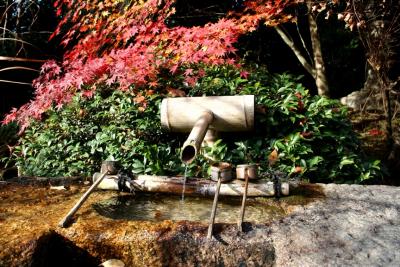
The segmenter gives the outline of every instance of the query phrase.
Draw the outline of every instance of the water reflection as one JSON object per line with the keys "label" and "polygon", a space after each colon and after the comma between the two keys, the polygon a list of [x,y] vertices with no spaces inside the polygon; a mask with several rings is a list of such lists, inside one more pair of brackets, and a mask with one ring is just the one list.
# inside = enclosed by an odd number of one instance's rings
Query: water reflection
{"label": "water reflection", "polygon": [[[94,208],[100,215],[114,219],[137,220],[155,221],[168,220],[178,221],[182,220],[208,222],[212,205],[212,199],[196,197],[186,197],[182,202],[180,196],[168,195],[151,195],[144,194],[135,196],[126,195],[111,198],[98,203],[94,204]],[[256,223],[266,223],[284,216],[284,212],[280,207],[274,206],[270,206],[250,198],[247,203],[245,221]],[[223,223],[236,223],[238,218],[241,202],[241,198],[227,198],[219,200],[218,204],[216,222]]]}

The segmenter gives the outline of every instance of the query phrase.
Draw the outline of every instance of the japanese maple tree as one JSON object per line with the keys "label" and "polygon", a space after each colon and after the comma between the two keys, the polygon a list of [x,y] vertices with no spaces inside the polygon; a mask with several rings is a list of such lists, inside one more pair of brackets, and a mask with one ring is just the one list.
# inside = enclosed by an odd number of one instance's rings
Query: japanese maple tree
{"label": "japanese maple tree", "polygon": [[99,84],[116,85],[121,90],[158,89],[159,73],[168,70],[172,75],[184,70],[187,84],[194,84],[197,78],[204,74],[203,70],[191,68],[198,63],[207,64],[226,64],[237,65],[237,58],[234,45],[240,36],[255,29],[261,20],[272,25],[293,19],[285,13],[285,8],[297,1],[281,0],[267,0],[247,1],[245,9],[240,13],[230,13],[215,23],[209,23],[200,27],[168,27],[166,21],[174,12],[174,0],[123,1],[115,0],[88,0],[84,1],[66,0],[59,0],[54,3],[58,15],[62,15],[62,19],[52,37],[59,35],[63,36],[62,43],[67,49],[62,62],[48,61],[42,67],[40,76],[34,81],[35,93],[34,99],[19,109],[15,109],[4,119],[5,124],[16,119],[24,130],[31,119],[40,119],[43,113],[54,105],[59,108],[70,102],[74,95],[81,94],[86,97],[91,97]]}

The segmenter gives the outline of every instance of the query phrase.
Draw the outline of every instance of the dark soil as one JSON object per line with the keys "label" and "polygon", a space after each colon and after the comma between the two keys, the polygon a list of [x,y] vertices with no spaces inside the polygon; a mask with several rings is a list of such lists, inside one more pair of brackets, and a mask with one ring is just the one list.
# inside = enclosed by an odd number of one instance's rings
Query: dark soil
{"label": "dark soil", "polygon": [[361,111],[350,111],[349,117],[353,125],[353,129],[356,131],[360,138],[363,151],[368,158],[381,160],[382,164],[382,169],[384,173],[383,177],[366,181],[367,184],[374,184],[393,185],[400,186],[400,179],[398,175],[400,171],[400,115],[397,115],[392,121],[394,144],[392,148],[388,148],[388,139],[386,135],[386,118],[381,113],[383,112]]}

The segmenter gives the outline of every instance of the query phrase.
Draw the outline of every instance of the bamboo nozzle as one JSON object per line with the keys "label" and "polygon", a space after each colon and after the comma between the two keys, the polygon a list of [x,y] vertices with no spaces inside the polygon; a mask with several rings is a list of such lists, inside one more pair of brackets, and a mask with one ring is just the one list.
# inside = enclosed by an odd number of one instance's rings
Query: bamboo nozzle
{"label": "bamboo nozzle", "polygon": [[181,157],[182,162],[188,164],[192,162],[195,158],[198,152],[203,141],[209,126],[212,123],[214,116],[212,112],[206,109],[197,120],[192,129],[187,140],[185,142],[182,148]]}

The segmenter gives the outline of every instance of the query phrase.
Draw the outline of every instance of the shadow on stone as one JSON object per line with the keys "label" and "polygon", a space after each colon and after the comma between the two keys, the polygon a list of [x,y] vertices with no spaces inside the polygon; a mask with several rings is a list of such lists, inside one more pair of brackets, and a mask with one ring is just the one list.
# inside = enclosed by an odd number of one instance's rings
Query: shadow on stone
{"label": "shadow on stone", "polygon": [[244,234],[245,233],[247,233],[253,230],[253,226],[252,223],[248,222],[243,222],[242,226]]}
{"label": "shadow on stone", "polygon": [[217,224],[216,234],[214,235],[212,240],[207,240],[205,236],[202,232],[194,232],[180,231],[165,235],[158,240],[161,252],[161,261],[163,266],[274,266],[275,260],[275,250],[271,241],[265,234],[269,230],[265,226],[261,226],[246,233],[237,234],[237,225],[231,225]]}
{"label": "shadow on stone", "polygon": [[86,251],[78,247],[73,243],[53,231],[39,238],[37,245],[33,254],[31,264],[28,266],[35,267],[49,267],[53,266],[64,267],[72,267],[70,266],[79,267],[84,267],[98,266],[101,262]]}

